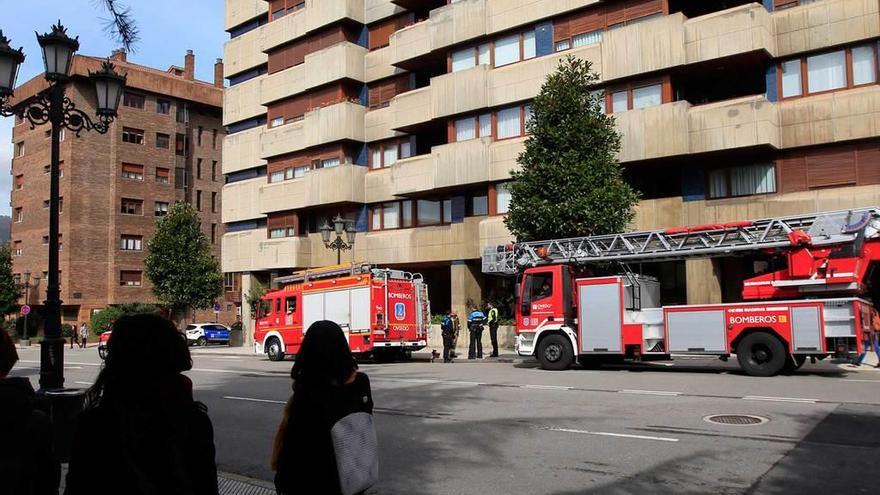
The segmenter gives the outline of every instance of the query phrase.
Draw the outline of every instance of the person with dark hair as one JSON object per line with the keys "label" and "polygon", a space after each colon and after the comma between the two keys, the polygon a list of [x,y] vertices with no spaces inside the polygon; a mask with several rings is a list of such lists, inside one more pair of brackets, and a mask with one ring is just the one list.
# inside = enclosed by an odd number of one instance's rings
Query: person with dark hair
{"label": "person with dark hair", "polygon": [[277,434],[273,451],[272,466],[276,471],[275,484],[279,494],[319,493],[326,495],[361,493],[375,483],[378,478],[378,466],[375,433],[372,424],[373,404],[369,379],[366,375],[357,371],[357,365],[341,328],[333,321],[317,321],[308,328],[292,369],[293,391]]}
{"label": "person with dark hair", "polygon": [[57,495],[60,478],[60,464],[54,452],[51,421],[46,415],[34,407],[35,393],[29,380],[25,377],[7,377],[18,359],[14,343],[6,330],[0,330],[0,440],[0,492],[13,495]]}
{"label": "person with dark hair", "polygon": [[[94,384],[87,392],[86,405],[78,420],[67,478],[66,495],[136,494],[218,495],[213,428],[204,405],[193,400],[191,382],[182,372],[191,369],[192,362],[185,339],[171,321],[153,313],[121,316],[114,324],[103,367]],[[99,460],[101,468],[97,473],[94,467]]]}

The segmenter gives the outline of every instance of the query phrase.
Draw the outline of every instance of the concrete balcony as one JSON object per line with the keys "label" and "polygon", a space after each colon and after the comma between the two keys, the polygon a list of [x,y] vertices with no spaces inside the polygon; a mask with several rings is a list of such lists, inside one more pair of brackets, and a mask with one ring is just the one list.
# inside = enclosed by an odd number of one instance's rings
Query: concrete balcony
{"label": "concrete balcony", "polygon": [[[354,259],[367,260],[379,264],[416,263],[480,258],[479,239],[479,227],[480,217],[467,218],[461,223],[430,227],[423,227],[380,232],[359,233],[356,238]],[[335,255],[329,251],[315,257],[313,261],[335,263]]]}
{"label": "concrete balcony", "polygon": [[265,25],[226,42],[224,46],[224,77],[228,78],[233,75],[255,68],[268,62],[268,55],[264,52],[266,40],[266,29],[267,25]]}
{"label": "concrete balcony", "polygon": [[393,194],[392,177],[392,168],[384,168],[382,169],[368,171],[365,176],[365,203],[370,204],[387,201],[391,201],[397,198]]}
{"label": "concrete balcony", "polygon": [[307,238],[294,237],[277,239],[268,239],[267,229],[258,229],[249,231],[229,233],[225,234],[222,239],[222,272],[242,272],[303,267],[311,266],[311,241]]}
{"label": "concrete balcony", "polygon": [[227,125],[249,119],[266,113],[266,107],[261,103],[260,92],[260,88],[263,77],[258,77],[227,88],[223,91],[223,124]]}
{"label": "concrete balcony", "polygon": [[268,15],[268,2],[264,0],[225,0],[225,21],[224,26],[227,31],[254,18],[261,15]]}
{"label": "concrete balcony", "polygon": [[223,140],[223,151],[222,170],[224,174],[227,174],[267,164],[260,156],[260,138],[266,127],[261,126],[241,132],[226,135]]}
{"label": "concrete balcony", "polygon": [[778,11],[772,13],[778,51],[776,55],[782,57],[790,55],[878,37],[880,33],[880,6],[874,0],[826,0],[810,4]]}
{"label": "concrete balcony", "polygon": [[365,82],[371,82],[390,77],[397,74],[403,73],[404,71],[392,65],[390,61],[391,51],[390,47],[385,47],[376,50],[368,51],[365,57]]}
{"label": "concrete balcony", "polygon": [[691,104],[684,102],[675,102],[638,110],[632,110],[614,114],[615,121],[618,129],[622,136],[619,158],[621,162],[628,162],[668,156],[685,154],[689,152],[688,113]]}
{"label": "concrete balcony", "polygon": [[349,79],[361,82],[365,82],[364,59],[367,49],[348,42],[342,42],[322,50],[306,55],[304,63],[261,78],[258,97],[263,105],[285,98],[299,94],[316,87],[342,79]]}
{"label": "concrete balcony", "polygon": [[266,31],[266,39],[265,50],[269,50],[299,38],[310,32],[327,25],[346,19],[350,19],[360,24],[364,24],[364,0],[337,0],[333,1],[321,0],[306,0],[305,8],[268,23],[265,27]]}
{"label": "concrete balcony", "polygon": [[229,223],[255,219],[265,216],[260,210],[259,205],[259,194],[261,186],[266,185],[266,176],[232,183],[224,185],[222,191],[222,223]]}
{"label": "concrete balcony", "polygon": [[504,223],[505,216],[497,216],[483,217],[479,224],[479,243],[481,252],[486,246],[505,245],[515,241]]}
{"label": "concrete balcony", "polygon": [[259,187],[258,196],[259,212],[266,213],[306,208],[321,205],[330,205],[342,203],[364,203],[364,186],[367,167],[346,164],[331,168],[317,170],[306,173],[303,177],[274,183],[264,183]]}
{"label": "concrete balcony", "polygon": [[432,97],[431,87],[428,86],[398,95],[393,98],[390,106],[392,114],[391,121],[391,129],[403,129],[433,120]]}
{"label": "concrete balcony", "polygon": [[365,23],[369,24],[406,11],[405,9],[395,4],[390,0],[365,0]]}
{"label": "concrete balcony", "polygon": [[[778,148],[782,147],[777,103],[770,102],[762,96],[751,96],[732,100],[691,107],[688,113],[688,128],[690,136],[690,153],[698,153],[764,145]],[[658,128],[657,133],[663,133]]]}
{"label": "concrete balcony", "polygon": [[873,138],[880,135],[880,87],[874,85],[865,87],[782,101],[776,104],[779,108],[779,120],[781,128],[781,142],[783,147],[788,148],[838,142],[864,138]]}
{"label": "concrete balcony", "polygon": [[771,56],[775,56],[777,50],[773,17],[761,4],[753,3],[690,19],[684,22],[687,63],[694,63],[759,50],[765,51]]}
{"label": "concrete balcony", "polygon": [[369,110],[366,112],[364,121],[366,142],[373,142],[392,138],[404,134],[395,130],[394,118],[395,114],[391,106],[383,108]]}
{"label": "concrete balcony", "polygon": [[365,141],[364,120],[366,111],[365,107],[355,103],[344,102],[314,110],[306,114],[303,120],[264,130],[261,135],[260,144],[260,157],[266,158],[299,151],[310,147],[342,140]]}

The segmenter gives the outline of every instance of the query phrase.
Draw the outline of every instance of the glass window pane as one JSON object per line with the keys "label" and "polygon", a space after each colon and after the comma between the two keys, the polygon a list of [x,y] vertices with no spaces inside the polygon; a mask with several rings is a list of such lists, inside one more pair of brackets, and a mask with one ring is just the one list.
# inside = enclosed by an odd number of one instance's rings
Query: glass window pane
{"label": "glass window pane", "polygon": [[293,168],[288,168],[286,169],[285,170],[285,179],[290,179],[294,178],[294,172]]}
{"label": "glass window pane", "polygon": [[281,238],[285,237],[286,231],[287,230],[283,228],[279,228],[277,229],[272,229],[270,232],[270,238]]}
{"label": "glass window pane", "polygon": [[490,53],[491,45],[490,43],[484,43],[479,46],[478,51],[478,65],[489,65],[491,61]]}
{"label": "glass window pane", "polygon": [[371,168],[375,169],[382,168],[382,153],[380,147],[376,147],[371,150]]}
{"label": "glass window pane", "polygon": [[520,61],[520,34],[514,35],[499,39],[495,43],[494,51],[495,67],[499,67]]}
{"label": "glass window pane", "polygon": [[296,178],[303,177],[308,170],[309,170],[309,166],[300,166],[294,168],[294,177]]}
{"label": "glass window pane", "polygon": [[533,107],[532,104],[526,104],[524,107],[524,114],[525,122],[526,128],[532,119],[534,115],[533,111]]}
{"label": "glass window pane", "polygon": [[330,168],[335,167],[340,165],[340,161],[339,158],[332,158],[330,159],[326,159],[322,160],[322,168]]}
{"label": "glass window pane", "polygon": [[497,139],[504,139],[519,136],[521,133],[521,110],[519,106],[498,111],[497,132]]}
{"label": "glass window pane", "polygon": [[440,223],[441,219],[441,205],[439,201],[418,200],[417,205],[417,213],[418,223],[421,225],[431,225]]}
{"label": "glass window pane", "polygon": [[384,150],[384,163],[386,167],[393,165],[397,161],[398,157],[398,150],[397,146],[389,144]]}
{"label": "glass window pane", "polygon": [[853,71],[853,84],[858,85],[876,82],[876,71],[874,50],[873,46],[860,46],[852,49]]}
{"label": "glass window pane", "polygon": [[620,112],[628,110],[628,92],[625,90],[612,93],[612,112]]}
{"label": "glass window pane", "polygon": [[413,227],[413,213],[412,209],[413,205],[412,200],[402,201],[402,227]]}
{"label": "glass window pane", "polygon": [[508,187],[507,183],[500,183],[496,185],[496,194],[497,214],[503,214],[508,212],[511,200],[511,196]]}
{"label": "glass window pane", "polygon": [[710,172],[709,177],[709,192],[710,198],[719,198],[728,196],[727,187],[727,169],[717,169]]}
{"label": "glass window pane", "polygon": [[452,72],[455,72],[467,69],[475,66],[475,52],[473,48],[469,48],[462,50],[454,51],[452,54]]}
{"label": "glass window pane", "polygon": [[572,38],[572,46],[576,48],[578,47],[585,46],[601,42],[602,40],[602,29],[593,31],[577,35]]}
{"label": "glass window pane", "polygon": [[662,104],[662,94],[661,85],[657,84],[633,89],[633,109],[640,109],[652,106],[656,106]]}
{"label": "glass window pane", "polygon": [[400,159],[408,158],[412,156],[411,141],[410,139],[406,139],[400,143]]}
{"label": "glass window pane", "polygon": [[383,206],[383,220],[385,229],[394,229],[400,227],[400,203],[395,202],[391,203],[385,203]]}
{"label": "glass window pane", "polygon": [[476,138],[475,120],[472,116],[468,118],[460,119],[455,121],[456,142],[464,141]]}
{"label": "glass window pane", "polygon": [[284,180],[284,172],[282,171],[276,171],[278,172],[273,172],[270,176],[270,182],[280,182]]}
{"label": "glass window pane", "polygon": [[572,46],[571,45],[569,40],[564,40],[557,42],[555,46],[555,51],[560,52],[558,51],[563,51],[568,49]]}
{"label": "glass window pane", "polygon": [[775,169],[773,165],[767,164],[749,166],[737,167],[730,170],[731,194],[734,196],[740,196],[771,193],[776,191],[775,178]]}
{"label": "glass window pane", "polygon": [[841,88],[846,86],[846,62],[845,51],[841,50],[835,52],[812,56],[807,58],[808,88],[808,92],[812,93],[831,90]]}
{"label": "glass window pane", "polygon": [[479,116],[479,137],[491,137],[491,127],[492,121],[491,114],[483,114]]}
{"label": "glass window pane", "polygon": [[802,95],[801,68],[801,63],[799,59],[786,61],[781,64],[782,72],[782,98]]}
{"label": "glass window pane", "polygon": [[443,210],[442,212],[443,216],[443,223],[452,223],[452,199],[447,199],[442,201]]}
{"label": "glass window pane", "polygon": [[536,57],[536,48],[535,31],[528,31],[523,34],[523,59],[527,60]]}
{"label": "glass window pane", "polygon": [[382,207],[373,207],[371,210],[372,224],[371,226],[372,230],[381,230],[381,221]]}
{"label": "glass window pane", "polygon": [[488,196],[476,196],[472,198],[472,215],[476,216],[488,215]]}

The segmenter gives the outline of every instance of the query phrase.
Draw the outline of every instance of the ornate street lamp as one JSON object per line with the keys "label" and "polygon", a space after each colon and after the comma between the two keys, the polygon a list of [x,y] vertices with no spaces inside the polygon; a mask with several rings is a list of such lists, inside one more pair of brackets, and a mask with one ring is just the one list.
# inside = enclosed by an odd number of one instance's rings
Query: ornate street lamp
{"label": "ornate street lamp", "polygon": [[48,89],[11,106],[7,104],[13,95],[18,68],[25,58],[21,50],[10,49],[9,40],[0,35],[0,116],[15,116],[28,121],[32,129],[38,125],[51,124],[51,149],[49,207],[49,240],[48,281],[46,290],[44,339],[41,344],[40,390],[50,392],[62,389],[64,384],[63,369],[63,348],[64,340],[61,335],[61,305],[58,275],[59,267],[59,181],[60,135],[64,127],[80,135],[82,131],[95,131],[101,134],[107,133],[116,116],[121,95],[127,78],[116,73],[112,64],[105,61],[100,71],[88,73],[96,88],[96,120],[77,108],[71,99],[65,96],[65,86],[69,79],[75,53],[79,47],[78,39],[67,36],[66,28],[59,21],[48,34],[36,35],[43,54],[45,79],[51,83]]}
{"label": "ornate street lamp", "polygon": [[[337,252],[337,264],[341,264],[341,252],[347,250],[352,250],[355,242],[356,230],[352,221],[343,219],[338,213],[333,220],[333,227],[325,220],[324,224],[319,228],[322,236],[322,240],[326,248],[333,250]],[[331,233],[336,235],[335,239],[331,242]],[[345,239],[342,238],[345,234]]]}

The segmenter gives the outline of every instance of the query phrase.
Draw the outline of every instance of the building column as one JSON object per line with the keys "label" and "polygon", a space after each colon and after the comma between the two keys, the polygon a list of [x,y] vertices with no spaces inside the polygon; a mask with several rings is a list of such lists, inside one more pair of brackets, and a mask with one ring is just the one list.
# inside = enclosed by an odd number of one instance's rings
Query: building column
{"label": "building column", "polygon": [[686,274],[687,300],[688,304],[716,304],[722,302],[720,267],[718,260],[708,259],[695,259],[691,260],[686,260]]}
{"label": "building column", "polygon": [[247,295],[256,279],[251,273],[245,272],[241,274],[241,318],[243,329],[243,338],[244,346],[253,348],[254,340],[253,335],[255,327],[255,321],[251,306],[247,300]]}
{"label": "building column", "polygon": [[452,309],[455,310],[463,321],[471,309],[468,304],[482,304],[482,288],[483,278],[479,268],[475,265],[468,264],[464,261],[453,261],[451,264],[451,296],[450,300]]}

